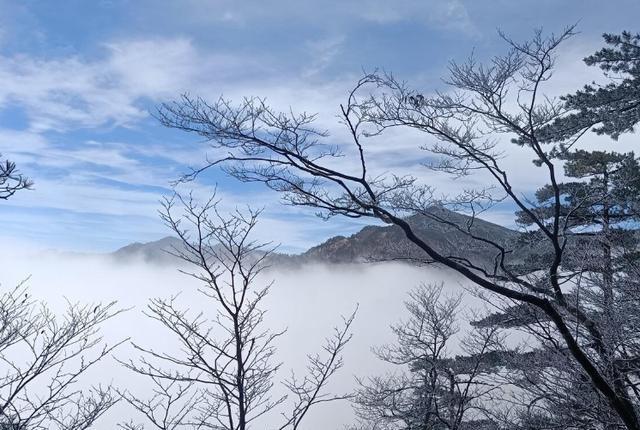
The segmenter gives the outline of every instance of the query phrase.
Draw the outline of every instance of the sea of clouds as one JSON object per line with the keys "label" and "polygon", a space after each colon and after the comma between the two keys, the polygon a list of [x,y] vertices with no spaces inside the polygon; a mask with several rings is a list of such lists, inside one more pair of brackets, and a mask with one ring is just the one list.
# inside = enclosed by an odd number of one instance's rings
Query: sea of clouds
{"label": "sea of clouds", "polygon": [[[266,321],[275,330],[286,328],[288,332],[278,339],[278,359],[283,365],[276,379],[283,380],[294,370],[302,376],[307,354],[320,352],[325,339],[341,321],[341,316],[350,314],[358,306],[357,316],[352,328],[354,335],[344,352],[344,366],[331,382],[328,390],[341,394],[352,391],[356,385],[355,378],[392,371],[374,356],[370,348],[394,341],[389,326],[404,318],[404,303],[410,290],[421,283],[445,283],[445,294],[459,294],[465,291],[465,282],[458,276],[437,267],[418,267],[397,263],[380,263],[353,265],[307,265],[294,269],[280,270],[274,269],[262,274],[258,284],[275,281],[262,307],[268,310]],[[27,286],[34,299],[42,300],[59,313],[64,309],[67,302],[96,303],[118,302],[118,307],[129,310],[104,324],[103,331],[106,343],[128,338],[141,345],[159,350],[170,350],[176,346],[166,329],[143,314],[149,299],[155,297],[167,298],[180,293],[178,302],[185,309],[215,316],[215,304],[210,300],[203,300],[197,291],[199,283],[171,266],[140,262],[121,263],[104,256],[73,255],[49,252],[17,251],[13,248],[2,250],[3,269],[1,279],[3,289],[11,288],[29,275]],[[148,390],[148,381],[131,373],[110,357],[86,374],[82,384],[110,383],[143,396]],[[312,429],[337,429],[354,422],[354,414],[348,401],[320,405],[311,412],[303,428]],[[98,428],[113,429],[116,423],[133,419],[142,423],[141,417],[126,404],[121,403],[103,417]],[[116,350],[115,357],[124,360],[138,356],[127,342]],[[466,294],[461,310],[461,317],[479,306],[477,299]],[[269,428],[282,420],[275,410],[254,428]],[[277,384],[277,394],[281,393],[281,386]]]}

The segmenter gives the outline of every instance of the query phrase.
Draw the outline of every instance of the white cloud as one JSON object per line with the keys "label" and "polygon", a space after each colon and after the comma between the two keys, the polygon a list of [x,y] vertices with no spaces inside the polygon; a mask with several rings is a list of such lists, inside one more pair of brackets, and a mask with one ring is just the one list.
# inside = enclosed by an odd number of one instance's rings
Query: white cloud
{"label": "white cloud", "polygon": [[198,51],[188,39],[171,39],[133,40],[104,44],[105,58],[90,60],[76,56],[53,59],[43,59],[25,55],[0,58],[0,79],[4,82],[0,92],[0,108],[15,105],[23,107],[29,116],[31,129],[35,131],[58,130],[67,130],[73,127],[96,127],[104,125],[118,125],[129,126],[148,115],[141,101],[145,99],[156,101],[163,98],[174,97],[205,82],[214,84],[232,75],[250,63],[248,59],[214,54],[204,55]]}
{"label": "white cloud", "polygon": [[41,130],[66,128],[70,125],[95,126],[111,121],[118,123],[127,123],[133,118],[139,119],[145,114],[142,110],[132,105],[126,94],[114,91],[109,91],[104,86],[109,79],[99,64],[87,64],[76,58],[68,58],[60,60],[41,60],[23,56],[3,58],[0,67],[0,78],[5,84],[0,91],[0,106],[6,107],[13,103],[25,108],[31,120],[30,129]]}
{"label": "white cloud", "polygon": [[[237,2],[230,0],[221,0],[214,2],[203,0],[190,0],[185,4],[181,4],[180,10],[190,22],[201,24],[206,24],[226,22],[240,26],[255,25],[263,21],[273,22],[282,19],[293,20],[304,23],[321,21],[330,26],[344,29],[354,25],[359,21],[381,24],[396,23],[406,21],[418,21],[428,25],[457,30],[470,31],[473,26],[465,6],[460,0],[398,0],[391,2],[383,0],[368,0],[350,1],[330,0],[320,3],[310,0],[300,0],[293,3],[285,0],[279,0],[268,2],[253,0],[242,2]],[[177,12],[175,7],[168,7],[165,13],[170,14]]]}
{"label": "white cloud", "polygon": [[26,191],[15,195],[12,201],[12,205],[36,208],[51,208],[91,214],[143,216],[153,216],[157,210],[159,197],[158,193],[154,192],[106,187],[99,187],[87,180],[84,175],[70,175],[63,181],[58,181],[36,176],[33,178],[37,185],[33,191]]}
{"label": "white cloud", "polygon": [[333,37],[329,37],[307,43],[312,59],[310,64],[306,66],[301,75],[306,78],[312,77],[317,75],[326,69],[340,52],[345,40],[344,36],[335,36]]}
{"label": "white cloud", "polygon": [[[407,299],[406,293],[421,282],[446,282],[446,294],[455,294],[461,291],[460,278],[435,267],[421,268],[389,263],[385,264],[350,266],[304,266],[296,270],[270,271],[255,281],[257,285],[276,280],[264,304],[267,324],[274,329],[288,328],[288,332],[278,342],[277,360],[285,362],[277,380],[287,377],[291,368],[302,374],[307,353],[319,352],[322,342],[340,322],[340,315],[350,314],[359,303],[358,314],[353,326],[354,337],[344,352],[345,366],[330,384],[330,390],[339,393],[348,392],[355,387],[354,376],[364,377],[381,373],[388,368],[373,356],[370,348],[394,340],[389,325],[403,318],[403,301]],[[120,308],[134,308],[103,326],[105,340],[111,342],[129,337],[137,343],[156,348],[171,348],[173,344],[157,323],[141,314],[149,298],[166,297],[181,292],[179,303],[194,313],[201,311],[210,319],[215,311],[195,290],[200,284],[179,272],[173,267],[138,264],[117,265],[98,257],[77,257],[46,253],[18,255],[12,247],[0,249],[0,258],[5,264],[1,286],[10,287],[31,274],[28,284],[33,298],[46,301],[54,310],[61,311],[67,300],[88,303],[117,301]],[[83,383],[112,383],[144,395],[150,394],[146,379],[134,376],[109,357],[88,374]],[[346,402],[321,405],[309,415],[305,429],[334,429],[351,423],[354,418],[350,405]],[[100,428],[113,428],[125,418],[139,418],[128,406],[122,404],[100,420]],[[259,428],[271,428],[280,418],[278,409],[265,421],[255,424]],[[120,348],[114,355],[119,358],[137,357],[137,353],[127,345]],[[476,303],[469,297],[465,307]],[[451,353],[457,352],[453,342]]]}
{"label": "white cloud", "polygon": [[380,0],[367,0],[363,2],[344,2],[354,15],[359,16],[367,20],[382,23],[390,23],[408,20],[421,20],[426,23],[454,29],[471,30],[472,24],[467,11],[463,3],[457,0],[433,0],[429,1],[415,0],[402,0],[391,2]]}

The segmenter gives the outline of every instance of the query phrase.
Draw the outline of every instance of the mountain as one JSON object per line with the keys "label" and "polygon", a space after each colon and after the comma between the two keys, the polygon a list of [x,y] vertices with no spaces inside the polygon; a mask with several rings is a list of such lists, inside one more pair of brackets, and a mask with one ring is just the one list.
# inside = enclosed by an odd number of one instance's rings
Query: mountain
{"label": "mountain", "polygon": [[178,258],[166,252],[175,248],[179,250],[183,247],[182,243],[178,238],[169,236],[156,241],[144,243],[136,242],[123,247],[110,254],[112,258],[119,262],[142,261],[150,263],[156,263],[161,264],[170,263],[175,264]]}
{"label": "mountain", "polygon": [[[187,263],[175,255],[186,250],[181,240],[176,237],[168,236],[159,240],[145,243],[136,242],[125,246],[108,255],[113,259],[120,263],[127,262],[142,262],[158,264],[187,265]],[[226,254],[221,245],[216,245],[210,249],[222,255]],[[282,254],[283,258],[289,257]]]}
{"label": "mountain", "polygon": [[[520,236],[518,232],[478,218],[472,219],[471,217],[442,208],[433,208],[428,212],[442,221],[436,221],[424,215],[413,215],[406,219],[418,237],[443,255],[453,255],[465,258],[484,267],[493,267],[496,249],[487,244],[471,239],[457,228],[466,230],[470,223],[469,230],[476,236],[496,242],[503,245],[515,244]],[[340,236],[334,237],[321,244],[310,249],[298,257],[303,261],[319,261],[331,263],[346,263],[385,260],[424,260],[424,252],[406,238],[404,233],[397,225],[388,226],[367,226],[357,233],[348,237]]]}
{"label": "mountain", "polygon": [[[269,263],[275,266],[296,266],[306,263],[320,262],[325,263],[356,263],[368,261],[419,259],[425,255],[419,248],[407,240],[403,232],[398,226],[368,226],[348,237],[336,236],[298,255],[274,254]],[[419,237],[436,250],[445,255],[455,255],[469,260],[484,267],[493,267],[496,251],[493,247],[478,241],[471,240],[455,227],[466,229],[471,224],[470,231],[476,236],[494,241],[502,245],[515,244],[520,236],[518,232],[478,218],[473,219],[468,216],[442,208],[432,208],[429,213],[451,225],[435,221],[429,217],[422,215],[413,215],[406,219]],[[120,261],[124,261],[132,259],[150,262],[166,263],[176,259],[165,251],[174,246],[179,249],[182,245],[178,239],[173,237],[167,237],[157,241],[146,243],[136,243],[123,247],[111,255]]]}

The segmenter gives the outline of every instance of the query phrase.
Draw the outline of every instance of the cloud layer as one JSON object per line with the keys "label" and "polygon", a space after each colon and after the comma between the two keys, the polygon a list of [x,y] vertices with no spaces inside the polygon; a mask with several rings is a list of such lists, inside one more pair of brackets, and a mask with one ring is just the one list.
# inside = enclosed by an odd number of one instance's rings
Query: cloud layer
{"label": "cloud layer", "polygon": [[[276,281],[265,303],[268,324],[275,329],[288,328],[287,332],[278,343],[278,358],[285,363],[277,378],[287,378],[290,368],[303,373],[307,353],[318,352],[325,338],[340,321],[340,316],[350,314],[359,303],[358,315],[353,327],[354,337],[345,352],[345,366],[332,382],[330,389],[339,393],[348,392],[355,386],[354,376],[366,376],[385,371],[386,367],[376,360],[369,348],[394,340],[388,326],[403,318],[403,303],[409,290],[420,283],[446,282],[446,294],[456,294],[462,291],[460,279],[447,272],[433,268],[419,268],[390,263],[370,266],[306,266],[296,270],[266,273],[257,283]],[[45,301],[58,311],[64,308],[66,299],[88,303],[116,301],[121,308],[133,308],[104,326],[105,339],[112,342],[129,336],[134,341],[149,347],[166,348],[173,344],[157,324],[142,314],[148,299],[154,297],[168,297],[181,292],[179,303],[191,311],[213,315],[214,309],[195,292],[198,283],[173,268],[141,264],[116,265],[100,257],[78,257],[50,254],[18,254],[4,249],[2,257],[8,269],[3,272],[3,287],[8,288],[30,273],[29,288],[33,297]],[[86,377],[84,383],[112,381],[120,387],[128,388],[142,395],[149,393],[144,378],[138,378],[108,359]],[[310,416],[305,428],[339,428],[353,421],[353,414],[347,402],[319,406]],[[102,421],[101,426],[109,428],[122,417],[135,416],[134,412],[121,405]],[[127,358],[133,353],[129,346],[123,346],[115,355],[120,358]],[[274,423],[278,420],[277,414],[267,422]],[[475,302],[468,300],[466,306]]]}

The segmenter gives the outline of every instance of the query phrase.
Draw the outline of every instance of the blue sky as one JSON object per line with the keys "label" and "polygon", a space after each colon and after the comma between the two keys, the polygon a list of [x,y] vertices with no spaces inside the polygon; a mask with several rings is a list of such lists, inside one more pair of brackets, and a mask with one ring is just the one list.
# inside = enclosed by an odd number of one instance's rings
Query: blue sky
{"label": "blue sky", "polygon": [[[320,112],[319,124],[341,139],[335,118],[339,104],[363,70],[384,69],[425,89],[440,89],[448,60],[463,60],[473,49],[481,59],[505,49],[495,32],[498,27],[517,39],[526,39],[537,26],[553,32],[577,21],[581,33],[566,44],[555,92],[562,95],[595,76],[578,60],[599,47],[602,32],[637,31],[640,2],[556,1],[335,0],[315,1],[122,0],[70,1],[0,1],[0,153],[18,163],[21,170],[35,181],[35,190],[21,193],[0,206],[1,241],[80,251],[108,251],[131,242],[153,240],[169,234],[157,218],[158,200],[170,191],[169,182],[204,159],[208,147],[197,138],[161,127],[150,114],[156,105],[187,92],[213,98],[222,94],[236,99],[244,95],[266,96],[275,108]],[[279,206],[276,195],[237,183],[213,171],[192,186],[204,197],[216,183],[224,205],[230,208],[247,204],[266,207],[260,232],[264,239],[282,243],[285,250],[298,251],[336,234],[352,233],[360,224],[337,219],[325,224],[308,211]],[[420,143],[401,135],[393,145],[384,143],[370,151],[381,166]],[[418,165],[420,155],[395,160],[396,167],[410,170]],[[497,221],[510,223],[507,211],[490,215]],[[521,184],[525,193],[536,187],[523,177]]]}

